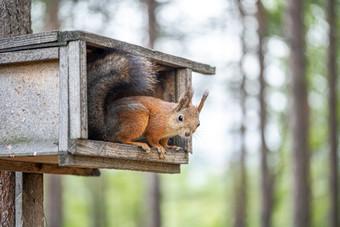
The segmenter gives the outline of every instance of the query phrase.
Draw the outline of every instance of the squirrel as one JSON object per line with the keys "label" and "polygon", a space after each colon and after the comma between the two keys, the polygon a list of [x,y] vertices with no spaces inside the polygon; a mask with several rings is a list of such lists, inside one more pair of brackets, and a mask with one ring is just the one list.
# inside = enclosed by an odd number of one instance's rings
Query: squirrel
{"label": "squirrel", "polygon": [[[88,65],[87,69],[88,83],[88,116],[89,138],[94,139],[136,145],[140,147],[149,154],[150,150],[150,145],[156,148],[159,154],[160,160],[165,158],[166,149],[171,149],[180,150],[180,147],[168,145],[168,140],[172,137],[178,135],[184,138],[189,138],[196,130],[200,124],[199,115],[208,96],[208,91],[204,93],[200,103],[197,107],[190,104],[192,99],[193,94],[192,90],[188,87],[177,103],[169,102],[149,96],[142,95],[152,91],[157,83],[157,71],[154,63],[150,60],[144,57],[137,56],[121,51],[113,50],[102,53],[92,53],[88,55]],[[138,142],[142,137],[149,143]]]}

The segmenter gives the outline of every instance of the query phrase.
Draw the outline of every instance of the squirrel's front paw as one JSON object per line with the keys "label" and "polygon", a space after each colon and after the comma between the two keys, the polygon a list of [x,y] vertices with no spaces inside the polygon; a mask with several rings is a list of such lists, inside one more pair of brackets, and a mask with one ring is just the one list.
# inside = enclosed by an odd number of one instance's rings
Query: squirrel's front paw
{"label": "squirrel's front paw", "polygon": [[151,149],[147,144],[145,144],[141,145],[141,146],[144,151],[146,151],[146,153],[150,153]]}
{"label": "squirrel's front paw", "polygon": [[164,147],[156,147],[159,154],[160,159],[165,159],[165,155],[166,151]]}

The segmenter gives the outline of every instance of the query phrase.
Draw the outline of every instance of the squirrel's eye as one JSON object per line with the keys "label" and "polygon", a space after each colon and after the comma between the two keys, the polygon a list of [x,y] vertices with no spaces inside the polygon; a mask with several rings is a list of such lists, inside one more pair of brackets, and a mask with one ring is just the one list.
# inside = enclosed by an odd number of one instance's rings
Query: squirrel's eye
{"label": "squirrel's eye", "polygon": [[183,121],[183,116],[181,114],[178,118],[179,121]]}

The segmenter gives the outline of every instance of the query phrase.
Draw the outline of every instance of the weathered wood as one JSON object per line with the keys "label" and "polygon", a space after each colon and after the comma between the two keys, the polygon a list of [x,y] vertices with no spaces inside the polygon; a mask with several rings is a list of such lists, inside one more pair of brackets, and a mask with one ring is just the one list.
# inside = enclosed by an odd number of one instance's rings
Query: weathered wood
{"label": "weathered wood", "polygon": [[48,48],[29,50],[25,50],[12,52],[0,53],[0,65],[4,64],[13,63],[19,63],[35,61],[49,60],[53,60],[58,59],[59,55],[58,51],[59,47],[55,47],[53,48]]}
{"label": "weathered wood", "polygon": [[68,147],[69,147],[68,143],[69,137],[69,94],[68,96],[69,91],[69,87],[68,83],[69,77],[69,67],[68,48],[66,47],[60,47],[59,70],[59,81],[60,85],[59,106],[60,111],[59,120],[59,152],[67,151]]}
{"label": "weathered wood", "polygon": [[215,74],[215,68],[208,65],[171,55],[136,45],[120,41],[110,38],[86,32],[82,31],[54,31],[42,33],[32,34],[23,36],[19,36],[11,38],[0,39],[0,53],[5,52],[25,49],[42,48],[52,46],[64,46],[70,41],[77,41],[82,40],[88,42],[88,45],[104,48],[114,48],[136,54],[153,59],[161,64],[178,68],[190,68],[194,71],[204,74],[211,75]]}
{"label": "weathered wood", "polygon": [[21,172],[15,172],[15,193],[15,227],[21,227],[23,226],[22,211],[22,181],[23,173]]}
{"label": "weathered wood", "polygon": [[71,150],[72,154],[77,155],[99,157],[108,158],[112,158],[130,160],[144,161],[151,162],[163,163],[180,164],[188,164],[188,155],[186,152],[182,151],[167,150],[167,152],[165,155],[165,159],[160,159],[157,150],[153,147],[150,153],[146,153],[143,149],[133,145],[114,143],[106,142],[102,141],[88,140],[77,140],[73,142]]}
{"label": "weathered wood", "polygon": [[44,189],[43,180],[43,174],[23,173],[22,180],[22,213],[23,227],[29,227],[33,226],[38,227],[44,227],[44,218],[43,195],[43,187]]}
{"label": "weathered wood", "polygon": [[174,164],[162,163],[150,162],[131,160],[120,159],[108,158],[95,157],[87,156],[81,156],[66,154],[59,156],[59,165],[64,166],[84,168],[101,168],[116,169],[129,170],[149,172],[164,173],[180,173],[180,164]]}
{"label": "weathered wood", "polygon": [[86,43],[83,41],[74,41],[69,43],[68,47],[69,71],[69,96],[70,118],[70,139],[88,138],[87,119],[87,91],[86,68]]}
{"label": "weathered wood", "polygon": [[[177,102],[179,98],[182,93],[183,95],[188,87],[192,88],[192,70],[188,68],[184,68],[186,69],[177,69],[176,74],[176,94],[178,94],[178,96],[176,97],[177,101],[176,99]],[[192,153],[192,138],[185,139],[178,136],[174,139],[176,139],[176,143],[186,151],[190,153]]]}
{"label": "weathered wood", "polygon": [[28,173],[49,174],[66,174],[70,175],[91,176],[99,176],[100,174],[99,170],[98,169],[90,168],[85,168],[65,167],[61,167],[57,165],[59,164],[48,164],[36,163],[17,161],[4,160],[0,160],[0,170],[15,171]]}
{"label": "weathered wood", "polygon": [[40,156],[53,155],[57,155],[58,153],[58,146],[56,143],[50,142],[32,142],[28,143],[23,143],[13,144],[9,143],[5,144],[0,144],[0,157],[10,157],[12,158],[18,156],[33,156],[33,157],[38,155]]}
{"label": "weathered wood", "polygon": [[[40,152],[35,156],[17,156],[2,158],[1,156],[0,160],[17,161],[26,162],[39,163],[56,164],[58,163],[58,155],[41,155]],[[0,167],[1,169],[1,165]]]}
{"label": "weathered wood", "polygon": [[59,42],[67,41],[82,40],[86,41],[90,45],[101,47],[106,47],[121,50],[152,59],[159,63],[169,66],[180,68],[191,68],[193,71],[209,75],[215,74],[215,68],[208,65],[197,62],[191,61],[187,59],[167,54],[154,50],[136,45],[120,41],[110,38],[98,35],[91,33],[80,31],[60,31]]}
{"label": "weathered wood", "polygon": [[53,31],[49,32],[40,33],[25,35],[12,37],[10,38],[0,39],[0,52],[1,52],[6,49],[15,48],[20,47],[20,48],[31,45],[34,45],[46,43],[57,42],[58,40],[58,31]]}
{"label": "weathered wood", "polygon": [[43,61],[20,64],[12,64],[0,65],[0,139],[0,144],[15,144],[23,142],[54,141],[58,141],[59,103],[59,63],[55,60],[50,61]]}

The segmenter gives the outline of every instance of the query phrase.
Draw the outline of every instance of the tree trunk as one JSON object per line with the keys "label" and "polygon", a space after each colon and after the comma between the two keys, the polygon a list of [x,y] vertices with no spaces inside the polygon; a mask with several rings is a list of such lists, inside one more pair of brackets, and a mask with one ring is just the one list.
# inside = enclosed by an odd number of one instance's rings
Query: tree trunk
{"label": "tree trunk", "polygon": [[330,153],[329,158],[330,164],[330,201],[331,205],[330,214],[330,225],[333,227],[337,227],[338,225],[338,173],[337,135],[337,95],[336,91],[337,87],[336,56],[336,26],[335,22],[336,16],[335,12],[336,8],[336,4],[335,0],[328,0],[328,12],[329,34],[328,62],[328,71],[329,93],[329,133]]}
{"label": "tree trunk", "polygon": [[258,49],[258,58],[260,69],[259,77],[260,85],[259,99],[260,107],[260,123],[261,145],[261,150],[260,154],[261,160],[260,159],[261,167],[261,217],[262,227],[267,227],[271,226],[270,222],[272,210],[272,191],[273,177],[270,172],[268,168],[267,158],[268,150],[266,143],[265,135],[266,121],[267,117],[266,117],[265,92],[266,85],[264,77],[265,66],[264,63],[264,49],[265,27],[265,14],[263,6],[261,0],[257,0],[256,4],[257,6],[257,14],[258,28],[257,32],[259,40]]}
{"label": "tree trunk", "polygon": [[246,129],[245,121],[246,111],[246,90],[245,92],[246,75],[243,69],[244,58],[247,50],[246,46],[245,33],[245,24],[244,19],[246,15],[245,14],[243,6],[241,0],[237,0],[237,4],[239,12],[240,18],[240,23],[242,27],[241,36],[240,36],[242,48],[242,55],[239,61],[239,68],[242,79],[239,90],[240,92],[240,103],[242,114],[241,120],[241,124],[239,129],[240,143],[240,155],[237,161],[238,168],[236,167],[237,171],[235,185],[235,202],[234,200],[235,208],[235,217],[233,225],[235,227],[242,227],[246,226],[246,209],[247,199],[246,190],[247,186],[246,163],[245,165],[246,157],[245,135]]}
{"label": "tree trunk", "polygon": [[307,90],[305,66],[305,45],[303,13],[303,0],[288,0],[287,31],[288,37],[288,41],[290,48],[290,61],[291,81],[292,103],[291,116],[292,138],[292,156],[293,178],[293,226],[298,227],[310,226],[310,198],[309,175],[309,153],[308,149],[309,113],[309,109],[307,95]]}
{"label": "tree trunk", "polygon": [[62,176],[60,175],[47,175],[46,178],[46,202],[47,222],[49,227],[58,227],[62,226],[62,202],[61,198],[62,184]]}
{"label": "tree trunk", "polygon": [[45,30],[48,31],[54,30],[58,30],[60,26],[60,24],[58,16],[59,8],[60,4],[60,0],[50,0],[46,1],[46,6],[45,25]]}
{"label": "tree trunk", "polygon": [[[31,26],[31,18],[30,14],[31,10],[31,1],[25,0],[10,1],[4,0],[0,0],[0,38],[6,38],[14,36],[27,34],[32,33]],[[14,226],[15,224],[15,172],[1,171],[0,176],[0,226]]]}
{"label": "tree trunk", "polygon": [[161,226],[161,222],[160,201],[161,198],[160,193],[159,182],[159,178],[158,174],[153,173],[149,173],[146,175],[147,179],[147,193],[146,197],[147,207],[146,215],[145,226],[150,227],[159,227]]}
{"label": "tree trunk", "polygon": [[0,27],[0,38],[4,38],[32,33],[31,24],[31,14],[30,16],[31,8],[31,1],[25,0],[0,0],[0,16],[1,20]]}

